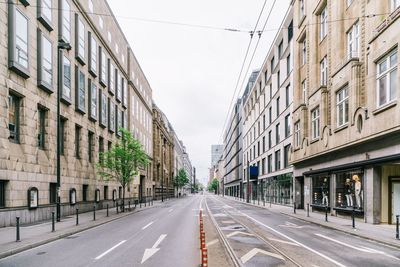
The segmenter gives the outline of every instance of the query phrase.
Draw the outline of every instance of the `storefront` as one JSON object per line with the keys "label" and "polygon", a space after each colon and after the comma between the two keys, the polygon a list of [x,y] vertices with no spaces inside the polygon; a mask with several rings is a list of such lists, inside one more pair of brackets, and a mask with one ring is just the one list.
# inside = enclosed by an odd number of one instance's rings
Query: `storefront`
{"label": "storefront", "polygon": [[266,201],[271,202],[276,204],[289,205],[293,205],[293,177],[291,172],[286,174],[280,175],[264,179],[261,184],[263,188],[262,192],[263,192]]}
{"label": "storefront", "polygon": [[364,182],[364,174],[363,170],[353,170],[355,171],[341,172],[335,174],[335,205],[334,209],[340,212],[345,212],[354,210],[358,213],[363,213],[363,209],[364,205],[363,201],[364,197],[363,196],[364,192],[363,188]]}

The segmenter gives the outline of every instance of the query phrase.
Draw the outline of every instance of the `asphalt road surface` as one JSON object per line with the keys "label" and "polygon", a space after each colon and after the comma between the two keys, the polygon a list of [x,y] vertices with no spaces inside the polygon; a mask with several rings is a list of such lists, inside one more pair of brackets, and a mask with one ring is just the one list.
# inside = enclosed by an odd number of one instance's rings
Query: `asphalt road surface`
{"label": "asphalt road surface", "polygon": [[198,238],[198,211],[202,196],[189,196],[182,199],[169,200],[163,205],[140,211],[131,215],[80,233],[0,260],[0,266],[27,266],[31,267],[60,266],[140,266],[178,266],[187,267],[200,265],[200,255]]}

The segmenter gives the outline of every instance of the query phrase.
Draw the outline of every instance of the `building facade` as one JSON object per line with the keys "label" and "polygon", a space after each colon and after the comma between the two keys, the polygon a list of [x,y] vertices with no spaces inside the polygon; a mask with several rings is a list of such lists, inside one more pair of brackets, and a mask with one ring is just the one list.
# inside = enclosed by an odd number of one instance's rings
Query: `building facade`
{"label": "building facade", "polygon": [[400,214],[400,124],[398,55],[400,16],[399,1],[370,1],[364,0],[342,1],[298,1],[294,2],[295,47],[294,98],[294,141],[292,162],[295,167],[296,198],[304,205],[309,204],[316,210],[328,208],[331,214],[339,216],[349,217],[353,211],[367,223],[394,223],[395,215]]}
{"label": "building facade", "polygon": [[243,186],[242,180],[243,168],[242,136],[242,129],[243,125],[242,120],[242,106],[241,99],[238,99],[233,108],[231,112],[231,116],[229,120],[226,128],[224,132],[224,150],[223,154],[225,165],[224,185],[225,195],[238,197],[242,196]]}
{"label": "building facade", "polygon": [[[99,159],[99,153],[109,149],[120,135],[119,127],[123,127],[132,131],[134,124],[131,97],[141,94],[139,88],[147,82],[127,41],[105,0],[94,1],[90,0],[78,1],[73,0],[47,1],[23,1],[11,0],[0,7],[3,19],[0,29],[4,38],[0,40],[2,44],[0,65],[2,78],[0,94],[1,106],[0,119],[6,127],[0,129],[0,225],[10,225],[15,216],[20,216],[22,223],[37,221],[50,218],[59,195],[61,203],[61,212],[63,216],[73,213],[77,207],[81,212],[90,209],[95,201],[100,209],[105,203],[115,204],[115,200],[122,196],[122,187],[115,181],[106,181],[97,175],[95,166]],[[57,190],[56,166],[57,114],[57,62],[60,61],[61,104],[60,119],[61,186],[58,194]],[[133,183],[127,186],[125,194],[130,198],[138,197],[138,184]],[[151,105],[151,90],[147,88],[147,96],[140,98],[140,105]],[[151,137],[151,132],[139,128],[138,133]],[[58,39],[67,45],[58,49]],[[151,158],[151,149],[147,149],[149,155]],[[100,16],[96,14],[108,14],[108,16]]]}
{"label": "building facade", "polygon": [[[255,79],[250,81],[243,98],[243,173],[245,188],[245,199],[249,193],[250,199],[264,199],[273,203],[288,205],[293,205],[293,168],[289,163],[292,134],[291,124],[293,93],[293,62],[293,35],[292,6],[290,6],[284,18],[281,26],[272,44],[264,62]],[[249,171],[250,165],[258,168],[258,180]]]}
{"label": "building facade", "polygon": [[218,161],[223,153],[223,145],[221,144],[211,145],[211,166],[217,165]]}

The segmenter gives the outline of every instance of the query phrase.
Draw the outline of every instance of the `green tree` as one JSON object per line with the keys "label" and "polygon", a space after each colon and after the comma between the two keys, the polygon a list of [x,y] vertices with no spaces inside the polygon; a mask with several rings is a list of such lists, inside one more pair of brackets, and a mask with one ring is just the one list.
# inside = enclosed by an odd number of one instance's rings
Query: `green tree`
{"label": "green tree", "polygon": [[132,182],[134,176],[138,174],[140,167],[144,168],[148,165],[149,161],[148,157],[139,141],[135,139],[129,131],[123,128],[120,128],[121,136],[110,150],[100,154],[99,161],[97,164],[97,173],[106,180],[115,180],[120,183],[123,189],[122,205],[125,206],[125,189],[128,184]]}
{"label": "green tree", "polygon": [[208,187],[208,191],[214,191],[215,194],[216,192],[217,191],[219,182],[218,181],[216,178],[214,178],[211,183],[210,183]]}
{"label": "green tree", "polygon": [[188,176],[186,172],[182,167],[180,170],[179,168],[178,174],[174,177],[173,182],[174,186],[177,188],[177,197],[178,195],[178,190],[182,188],[182,187],[186,185],[190,182]]}

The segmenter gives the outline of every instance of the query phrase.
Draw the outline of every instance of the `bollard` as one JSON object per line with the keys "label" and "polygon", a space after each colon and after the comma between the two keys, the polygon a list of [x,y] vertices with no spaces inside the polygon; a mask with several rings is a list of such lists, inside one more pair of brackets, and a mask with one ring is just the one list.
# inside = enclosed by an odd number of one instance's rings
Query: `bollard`
{"label": "bollard", "polygon": [[137,203],[135,199],[134,204],[134,209],[136,209]]}
{"label": "bollard", "polygon": [[295,215],[296,213],[296,202],[294,202],[294,207],[293,205],[294,209],[293,211]]}
{"label": "bollard", "polygon": [[205,247],[203,250],[202,248],[202,267],[208,267],[208,263],[207,250]]}
{"label": "bollard", "polygon": [[79,216],[78,218],[79,214],[79,210],[80,209],[76,208],[76,225],[80,224],[79,223]]}
{"label": "bollard", "polygon": [[19,242],[20,240],[20,217],[17,216],[16,219],[16,242]]}
{"label": "bollard", "polygon": [[145,197],[145,207],[147,207],[147,197]]}
{"label": "bollard", "polygon": [[117,200],[116,202],[116,212],[118,215],[119,211],[119,205]]}
{"label": "bollard", "polygon": [[309,217],[309,208],[310,204],[308,202],[307,204],[307,217]]}
{"label": "bollard", "polygon": [[325,206],[325,221],[328,222],[328,208],[329,207]]}
{"label": "bollard", "polygon": [[352,212],[352,228],[355,229],[355,208],[353,205]]}
{"label": "bollard", "polygon": [[143,201],[139,200],[139,208],[141,208],[141,202]]}
{"label": "bollard", "polygon": [[270,196],[270,209],[272,205],[272,198]]}
{"label": "bollard", "polygon": [[107,206],[106,209],[107,207],[106,216],[109,217],[109,205],[107,202]]}
{"label": "bollard", "polygon": [[399,215],[396,215],[396,239],[399,239]]}
{"label": "bollard", "polygon": [[265,208],[265,197],[263,197],[263,205]]}
{"label": "bollard", "polygon": [[56,212],[52,211],[52,232],[55,232],[55,213]]}
{"label": "bollard", "polygon": [[256,205],[260,205],[260,200],[258,196],[257,201],[258,199],[258,204]]}
{"label": "bollard", "polygon": [[131,210],[130,203],[130,199],[128,202],[128,210],[130,211]]}
{"label": "bollard", "polygon": [[96,205],[93,205],[93,219],[95,222],[96,218],[96,213],[95,215],[96,209]]}

